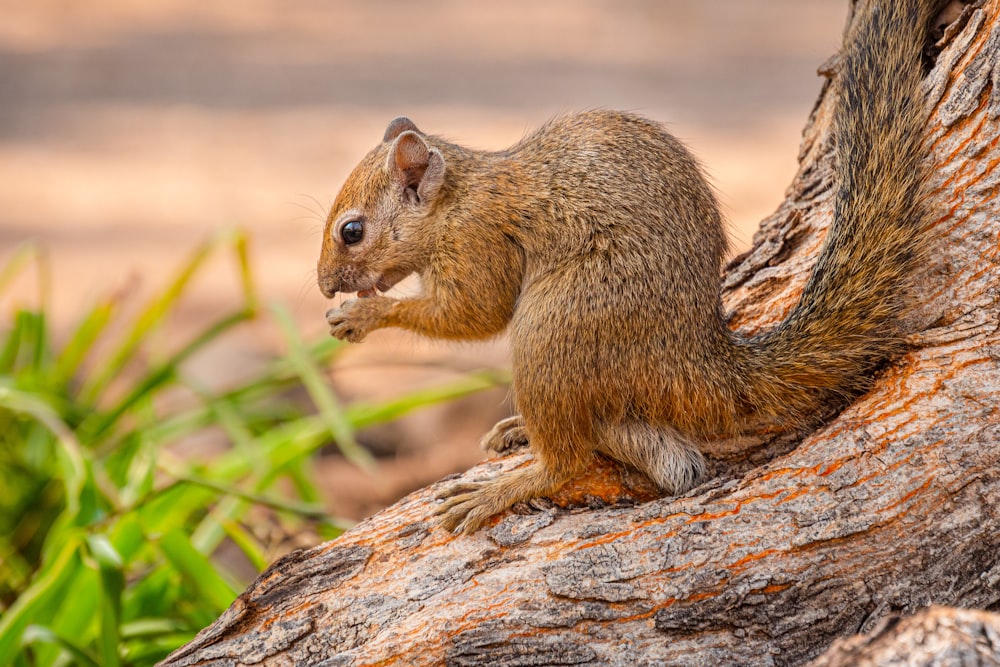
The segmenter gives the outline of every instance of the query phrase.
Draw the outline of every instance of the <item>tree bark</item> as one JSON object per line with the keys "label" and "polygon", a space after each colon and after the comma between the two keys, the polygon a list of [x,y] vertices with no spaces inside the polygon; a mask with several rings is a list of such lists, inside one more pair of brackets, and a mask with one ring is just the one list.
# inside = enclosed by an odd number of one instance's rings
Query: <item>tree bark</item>
{"label": "tree bark", "polygon": [[884,667],[889,665],[912,666],[959,665],[963,667],[1000,667],[1000,615],[980,611],[940,607],[932,607],[907,618],[887,617],[868,635],[860,635],[835,641],[828,651],[811,663],[808,667]]}
{"label": "tree bark", "polygon": [[[997,282],[1000,169],[1000,0],[973,4],[950,30],[927,87],[933,111],[926,130],[937,243],[914,292],[913,349],[881,374],[874,389],[822,428],[807,436],[720,443],[712,451],[712,479],[683,497],[656,498],[646,483],[606,462],[549,501],[505,513],[492,526],[470,537],[454,537],[436,526],[434,495],[439,485],[414,493],[329,544],[291,554],[271,566],[220,618],[162,665],[306,664],[341,665],[521,665],[802,664],[816,657],[837,638],[870,629],[891,612],[908,614],[932,604],[1000,610],[1000,287]],[[725,301],[734,327],[750,332],[778,323],[796,302],[831,219],[832,183],[829,125],[832,101],[827,85],[805,130],[798,173],[782,206],[761,225],[753,250],[727,266]],[[463,476],[473,480],[526,464],[527,452],[484,462]]]}

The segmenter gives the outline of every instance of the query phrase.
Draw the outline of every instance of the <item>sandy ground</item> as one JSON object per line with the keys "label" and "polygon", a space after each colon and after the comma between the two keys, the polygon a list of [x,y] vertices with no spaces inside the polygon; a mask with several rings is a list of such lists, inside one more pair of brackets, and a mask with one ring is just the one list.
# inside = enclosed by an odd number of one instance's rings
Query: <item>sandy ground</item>
{"label": "sandy ground", "polygon": [[[388,119],[406,113],[424,129],[476,147],[499,149],[557,113],[596,106],[633,109],[665,122],[700,155],[720,193],[738,246],[747,245],[757,221],[773,209],[794,172],[800,130],[821,84],[814,71],[836,48],[847,7],[846,0],[512,0],[505,2],[366,0],[103,0],[91,4],[65,0],[1,0],[0,35],[0,262],[29,237],[43,242],[53,258],[55,327],[65,330],[93,298],[138,280],[146,293],[162,282],[196,244],[222,228],[238,226],[252,233],[255,270],[265,299],[288,304],[307,338],[323,334],[326,303],[312,283],[324,212],[353,163],[379,140]],[[424,413],[365,437],[388,451],[376,479],[360,475],[332,456],[320,464],[333,512],[358,517],[414,488],[478,460],[475,436],[509,409],[501,391]],[[449,371],[401,367],[414,358],[459,368],[504,364],[504,341],[488,345],[446,346],[397,332],[377,332],[331,375],[338,388],[349,396],[379,397],[448,377]],[[273,329],[263,325],[244,330],[236,344],[201,355],[188,371],[209,382],[223,382],[278,345]],[[230,262],[219,260],[202,279],[176,325],[177,336],[234,300],[237,288]],[[31,297],[23,284],[0,305],[8,313],[12,302]]]}

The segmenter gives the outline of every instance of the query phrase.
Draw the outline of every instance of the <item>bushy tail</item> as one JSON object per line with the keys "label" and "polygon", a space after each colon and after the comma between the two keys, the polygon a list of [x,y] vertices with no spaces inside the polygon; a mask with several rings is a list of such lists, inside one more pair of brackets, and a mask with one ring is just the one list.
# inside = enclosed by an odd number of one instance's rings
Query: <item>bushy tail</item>
{"label": "bushy tail", "polygon": [[921,137],[926,118],[922,56],[932,22],[941,4],[936,0],[861,0],[846,35],[839,69],[837,98],[833,124],[838,179],[833,222],[816,265],[797,307],[779,327],[746,343],[748,421],[807,422],[867,390],[877,367],[904,347],[898,326],[902,295],[927,242],[927,213],[921,199],[925,169],[922,165]]}

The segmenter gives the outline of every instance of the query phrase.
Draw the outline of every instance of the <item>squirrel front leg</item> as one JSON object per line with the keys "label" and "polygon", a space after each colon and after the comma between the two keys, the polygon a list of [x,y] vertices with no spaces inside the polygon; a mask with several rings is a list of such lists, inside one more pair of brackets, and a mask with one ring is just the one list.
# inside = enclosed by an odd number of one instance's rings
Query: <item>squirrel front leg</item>
{"label": "squirrel front leg", "polygon": [[387,315],[394,306],[400,302],[396,299],[383,296],[367,297],[348,300],[339,307],[328,310],[326,316],[331,335],[338,339],[354,343],[360,342],[373,330],[387,326],[386,319]]}
{"label": "squirrel front leg", "polygon": [[[482,339],[491,337],[503,330],[509,320],[514,307],[516,293],[512,288],[507,295],[487,300],[480,299],[468,294],[450,294],[432,287],[426,295],[403,299],[381,296],[353,299],[325,313],[332,337],[355,343],[360,342],[372,330],[388,327],[403,328],[429,337],[457,340]],[[478,281],[468,281],[471,287],[478,287]]]}
{"label": "squirrel front leg", "polygon": [[[325,296],[357,291],[361,297],[325,313],[333,337],[359,343],[372,330],[394,326],[435,338],[468,340],[490,338],[503,330],[511,318],[522,280],[524,258],[515,229],[521,213],[502,207],[491,210],[470,210],[454,191],[496,186],[494,177],[483,187],[477,182],[475,170],[462,150],[452,155],[456,163],[449,167],[442,152],[447,146],[432,146],[408,119],[400,118],[390,123],[382,142],[353,172],[335,201],[327,220],[317,272],[319,286]],[[413,273],[423,278],[424,295],[398,299],[375,294]]]}

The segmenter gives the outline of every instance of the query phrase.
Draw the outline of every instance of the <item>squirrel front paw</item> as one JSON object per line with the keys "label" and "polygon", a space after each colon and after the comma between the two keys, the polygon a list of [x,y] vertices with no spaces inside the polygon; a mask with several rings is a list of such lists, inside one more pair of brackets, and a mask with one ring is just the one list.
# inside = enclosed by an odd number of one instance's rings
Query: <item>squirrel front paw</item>
{"label": "squirrel front paw", "polygon": [[333,337],[353,343],[361,342],[370,331],[384,326],[385,316],[396,300],[387,297],[379,296],[365,298],[353,299],[345,302],[338,308],[330,309],[326,314],[327,321],[330,326],[330,332]]}
{"label": "squirrel front paw", "polygon": [[523,416],[517,415],[502,420],[495,424],[492,428],[481,440],[481,445],[484,450],[502,453],[518,448],[528,446],[529,442],[528,434],[524,424]]}

